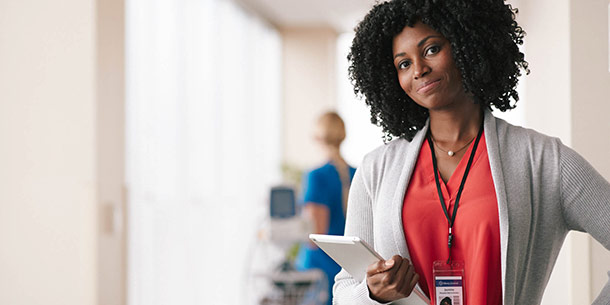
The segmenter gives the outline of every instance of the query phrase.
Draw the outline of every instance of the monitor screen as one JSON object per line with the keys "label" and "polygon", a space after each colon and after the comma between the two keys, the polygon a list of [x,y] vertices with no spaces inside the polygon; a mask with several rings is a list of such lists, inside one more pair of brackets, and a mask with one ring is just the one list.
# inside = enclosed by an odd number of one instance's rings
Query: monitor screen
{"label": "monitor screen", "polygon": [[283,218],[292,217],[296,215],[296,211],[294,190],[292,188],[284,187],[275,187],[271,189],[270,204],[270,212],[272,218]]}

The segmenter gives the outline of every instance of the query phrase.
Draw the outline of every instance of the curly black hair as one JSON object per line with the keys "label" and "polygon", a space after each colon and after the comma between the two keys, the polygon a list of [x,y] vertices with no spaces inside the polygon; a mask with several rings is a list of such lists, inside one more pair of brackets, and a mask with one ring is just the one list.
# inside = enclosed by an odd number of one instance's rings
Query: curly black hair
{"label": "curly black hair", "polygon": [[522,44],[525,33],[515,20],[515,15],[518,11],[502,0],[394,0],[376,4],[358,25],[348,58],[350,63],[349,76],[357,96],[364,97],[366,103],[370,108],[372,123],[382,127],[385,143],[396,137],[401,137],[411,141],[415,134],[424,126],[428,116],[428,110],[415,103],[400,87],[396,70],[393,64],[392,45],[393,38],[403,30],[405,26],[411,26],[420,21],[440,33],[451,43],[453,59],[462,76],[464,89],[473,95],[475,103],[491,109],[491,105],[502,111],[515,108],[518,97],[516,86],[522,69],[529,74],[528,64],[517,46]]}

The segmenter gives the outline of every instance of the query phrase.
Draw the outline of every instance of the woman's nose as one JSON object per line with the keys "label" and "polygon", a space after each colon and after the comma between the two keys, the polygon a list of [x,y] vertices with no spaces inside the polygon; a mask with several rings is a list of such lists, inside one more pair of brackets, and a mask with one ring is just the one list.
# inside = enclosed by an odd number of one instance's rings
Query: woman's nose
{"label": "woman's nose", "polygon": [[425,62],[421,61],[417,61],[413,63],[414,67],[414,78],[417,79],[418,79],[427,75],[431,70],[430,68]]}

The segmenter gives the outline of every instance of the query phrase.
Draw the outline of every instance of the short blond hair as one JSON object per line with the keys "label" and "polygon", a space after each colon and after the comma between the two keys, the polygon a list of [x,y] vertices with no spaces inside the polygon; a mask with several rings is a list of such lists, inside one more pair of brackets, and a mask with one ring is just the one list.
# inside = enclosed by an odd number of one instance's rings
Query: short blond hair
{"label": "short blond hair", "polygon": [[323,114],[318,118],[315,131],[315,137],[323,143],[330,146],[339,147],[342,142],[346,136],[345,125],[343,120],[335,111],[330,111]]}

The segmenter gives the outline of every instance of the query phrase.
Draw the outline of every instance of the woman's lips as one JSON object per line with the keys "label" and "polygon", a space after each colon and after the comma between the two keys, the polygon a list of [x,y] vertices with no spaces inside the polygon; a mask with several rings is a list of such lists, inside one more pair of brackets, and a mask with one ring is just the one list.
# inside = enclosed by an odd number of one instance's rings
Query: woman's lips
{"label": "woman's lips", "polygon": [[437,87],[440,83],[440,79],[437,79],[437,80],[425,82],[417,89],[417,93],[424,94]]}

